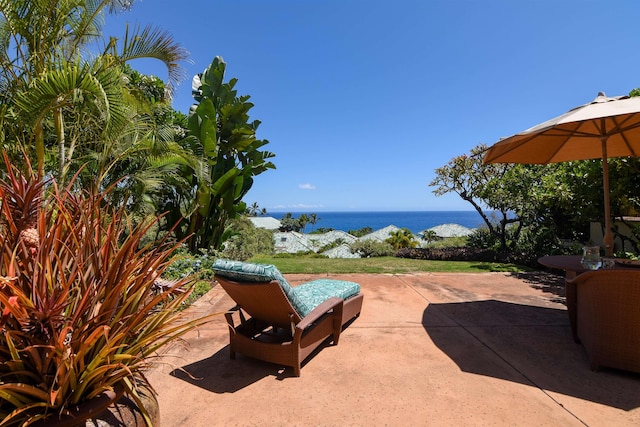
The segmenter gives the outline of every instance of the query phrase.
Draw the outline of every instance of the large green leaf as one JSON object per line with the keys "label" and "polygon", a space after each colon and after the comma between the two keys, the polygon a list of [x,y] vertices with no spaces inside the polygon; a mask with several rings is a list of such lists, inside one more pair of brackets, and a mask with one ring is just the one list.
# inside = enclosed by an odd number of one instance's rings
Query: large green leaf
{"label": "large green leaf", "polygon": [[212,100],[206,97],[197,107],[193,113],[189,118],[188,122],[189,130],[192,134],[197,137],[204,150],[204,156],[209,159],[215,158],[218,146],[217,135],[217,129],[216,110]]}

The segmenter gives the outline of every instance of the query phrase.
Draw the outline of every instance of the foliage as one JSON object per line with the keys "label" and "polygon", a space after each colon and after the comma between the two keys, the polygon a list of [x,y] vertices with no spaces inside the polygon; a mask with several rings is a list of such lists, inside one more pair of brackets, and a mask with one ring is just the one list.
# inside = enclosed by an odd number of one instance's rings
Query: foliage
{"label": "foliage", "polygon": [[269,141],[256,139],[256,132],[260,122],[256,120],[249,123],[249,110],[254,106],[249,101],[249,96],[239,96],[234,88],[237,78],[224,83],[226,64],[221,57],[216,57],[203,73],[195,77],[193,84],[195,104],[191,109],[188,119],[188,136],[184,142],[191,152],[199,154],[200,158],[197,163],[184,166],[183,173],[184,179],[190,182],[193,190],[187,201],[179,195],[167,195],[165,207],[177,221],[181,217],[182,228],[175,230],[183,237],[187,237],[190,250],[194,252],[199,249],[219,249],[224,241],[227,221],[245,212],[246,204],[241,200],[253,185],[253,177],[275,167],[268,159],[274,157],[274,153],[259,150]]}
{"label": "foliage", "polygon": [[[602,160],[590,160],[566,162],[545,165],[493,164],[483,164],[482,157],[487,147],[481,144],[471,150],[471,154],[454,158],[446,165],[436,170],[437,177],[429,184],[435,187],[434,194],[440,195],[452,192],[469,202],[481,215],[487,228],[471,239],[473,246],[490,237],[485,243],[490,248],[520,252],[531,251],[543,251],[537,253],[556,253],[566,251],[561,240],[586,242],[589,238],[589,223],[594,220],[603,223]],[[637,215],[640,210],[640,200],[635,191],[640,185],[640,158],[614,158],[609,160],[611,209],[614,218],[622,219],[626,215]],[[631,244],[637,244],[640,230],[633,230]],[[495,211],[497,217],[493,218],[488,213],[489,209]],[[624,239],[618,232],[618,239]]]}
{"label": "foliage", "polygon": [[[3,18],[0,22],[0,84],[4,96],[0,97],[0,121],[5,144],[15,155],[14,160],[19,160],[23,150],[36,160],[39,176],[54,175],[62,185],[85,162],[101,165],[98,175],[93,175],[94,181],[109,169],[107,159],[113,160],[112,148],[124,135],[137,135],[146,119],[137,113],[139,102],[135,103],[122,67],[129,61],[141,58],[154,58],[166,64],[169,78],[169,90],[181,79],[183,71],[179,65],[187,56],[187,52],[174,42],[166,32],[150,27],[127,29],[123,38],[103,38],[102,31],[106,14],[124,11],[133,5],[131,1],[102,0],[89,2],[82,0],[58,0],[42,1],[20,0],[0,0],[0,11]],[[137,136],[130,142],[136,143],[145,138]],[[87,173],[97,172],[89,167]]]}
{"label": "foliage", "polygon": [[21,175],[8,164],[9,177],[0,183],[0,197],[2,201],[0,244],[0,302],[2,334],[0,340],[0,414],[2,425],[27,424],[43,419],[51,420],[73,407],[115,387],[123,387],[140,404],[136,385],[145,381],[144,372],[157,356],[157,350],[208,319],[204,318],[184,323],[177,311],[190,293],[175,293],[176,288],[189,287],[192,279],[186,278],[177,282],[166,291],[153,293],[154,281],[166,268],[178,245],[164,240],[152,245],[141,245],[150,223],[132,228],[124,209],[106,210],[102,207],[105,194],[74,193],[70,188],[58,188],[54,180],[47,185],[32,174]]}
{"label": "foliage", "polygon": [[293,217],[292,213],[287,213],[280,219],[280,226],[279,231],[284,232],[301,232],[305,227],[308,221],[308,217],[306,214],[302,214],[297,218]]}
{"label": "foliage", "polygon": [[312,233],[315,226],[320,219],[316,213],[312,213],[308,215],[308,221],[312,226]]}
{"label": "foliage", "polygon": [[470,247],[482,249],[499,249],[499,242],[495,235],[491,234],[488,228],[481,227],[474,230],[467,238],[467,245]]}
{"label": "foliage", "polygon": [[[546,165],[486,164],[482,163],[482,156],[487,147],[482,144],[471,150],[471,154],[457,157],[452,160],[445,166],[436,170],[437,177],[429,184],[436,187],[434,194],[439,195],[454,192],[467,201],[480,213],[486,226],[486,231],[491,238],[489,243],[499,251],[518,250],[518,246],[535,236],[544,239],[544,235],[553,236],[570,239],[581,238],[576,234],[570,235],[572,230],[582,231],[577,222],[571,223],[571,212],[576,212],[576,196],[571,184],[567,179],[567,168],[576,167],[571,163]],[[541,240],[533,245],[539,248],[545,243]],[[536,230],[549,230],[542,234]]]}
{"label": "foliage", "polygon": [[[224,238],[225,222],[244,210],[242,198],[251,186],[254,176],[273,166],[268,160],[273,154],[258,149],[268,142],[254,138],[259,121],[248,122],[248,112],[252,105],[248,96],[238,97],[233,89],[236,79],[223,83],[225,63],[219,58],[195,80],[194,95],[197,102],[188,118],[170,107],[172,90],[185,73],[179,64],[187,58],[187,51],[174,42],[169,34],[152,26],[127,28],[123,37],[103,37],[104,16],[128,9],[134,2],[107,0],[50,0],[46,1],[0,0],[0,122],[0,127],[5,149],[15,162],[21,161],[23,151],[36,164],[39,176],[53,176],[61,186],[77,175],[74,185],[94,193],[112,187],[103,201],[115,207],[126,207],[134,223],[141,223],[149,216],[165,215],[157,226],[158,232],[175,232],[179,240],[189,237],[190,250],[219,248]],[[139,58],[153,58],[167,65],[168,84],[156,77],[140,74],[127,63]]]}
{"label": "foliage", "polygon": [[181,307],[182,310],[196,301],[210,290],[213,286],[214,274],[212,267],[216,259],[214,255],[206,251],[196,254],[190,253],[185,245],[181,245],[174,253],[163,274],[163,278],[170,280],[182,280],[189,278],[194,281],[190,294]]}
{"label": "foliage", "polygon": [[562,241],[557,235],[554,228],[538,227],[531,226],[520,229],[517,239],[512,233],[516,227],[512,226],[507,229],[507,240],[512,242],[513,249],[505,252],[501,247],[500,243],[496,236],[491,234],[487,228],[477,228],[467,239],[467,246],[472,248],[485,249],[490,249],[503,254],[502,258],[510,259],[511,260],[516,259],[529,265],[537,265],[536,259],[542,254],[575,254],[575,248],[571,246],[565,246]]}
{"label": "foliage", "polygon": [[363,258],[392,256],[395,251],[392,245],[388,242],[381,242],[374,239],[366,239],[364,240],[358,240],[354,242],[349,246],[352,253],[357,253]]}
{"label": "foliage", "polygon": [[416,247],[417,243],[415,240],[413,235],[409,229],[403,228],[404,229],[397,230],[391,233],[389,237],[384,241],[388,243],[396,250],[403,248],[412,248]]}
{"label": "foliage", "polygon": [[257,254],[270,254],[274,253],[274,239],[272,231],[261,228],[257,228],[245,217],[240,217],[231,221],[228,228],[230,236],[225,242],[222,252],[222,256],[229,259],[242,260],[246,260]]}
{"label": "foliage", "polygon": [[310,234],[318,234],[334,230],[330,228],[319,228],[318,230],[314,230],[315,226],[320,219],[316,213],[306,214],[300,214],[297,219],[293,217],[292,213],[288,212],[280,219],[281,227],[278,229],[283,232],[303,232],[308,224],[313,225]]}
{"label": "foliage", "polygon": [[320,227],[310,232],[309,234],[323,234],[332,231],[334,231],[334,229],[329,227]]}
{"label": "foliage", "polygon": [[640,257],[637,255],[631,252],[625,251],[619,251],[621,252],[617,252],[613,255],[617,258],[629,259],[634,260],[638,260]]}
{"label": "foliage", "polygon": [[179,308],[183,309],[188,307],[199,299],[211,290],[213,286],[213,282],[209,280],[199,280],[192,286],[192,291],[188,297],[184,300],[184,304]]}
{"label": "foliage", "polygon": [[439,238],[436,240],[429,242],[425,247],[434,248],[457,247],[463,247],[467,246],[468,238],[467,236],[457,236],[455,237]]}
{"label": "foliage", "polygon": [[318,253],[323,253],[331,249],[336,248],[346,243],[344,239],[343,238],[339,238],[335,240],[326,244],[318,249],[317,250]]}
{"label": "foliage", "polygon": [[212,267],[216,257],[205,251],[201,253],[197,254],[190,253],[183,244],[175,252],[164,272],[163,277],[170,280],[183,279],[190,276],[193,280],[208,280],[213,279],[213,272]]}
{"label": "foliage", "polygon": [[356,237],[360,237],[364,236],[373,232],[373,228],[366,226],[368,227],[363,227],[359,229],[355,230],[349,230],[348,233]]}
{"label": "foliage", "polygon": [[429,244],[438,240],[440,240],[440,238],[436,233],[434,230],[425,230],[422,234],[421,238],[424,241],[428,244]]}
{"label": "foliage", "polygon": [[[437,188],[433,192],[438,196],[453,192],[458,194],[463,200],[468,201],[481,216],[491,234],[496,236],[505,248],[507,246],[506,237],[506,228],[509,223],[519,222],[519,218],[515,218],[508,216],[520,199],[517,192],[519,188],[505,188],[502,178],[514,166],[502,164],[491,164],[485,165],[482,161],[482,156],[487,147],[482,144],[471,150],[470,156],[464,155],[456,157],[443,167],[436,169],[436,176],[429,185]],[[501,216],[496,220],[494,220],[483,210],[484,205],[495,211]],[[507,179],[507,183],[513,182]],[[491,186],[492,190],[487,189]],[[512,194],[508,194],[511,190]]]}
{"label": "foliage", "polygon": [[260,208],[257,202],[253,202],[250,206],[248,206],[245,212],[247,215],[252,216],[256,216],[263,215],[261,216],[267,215],[267,209],[265,208]]}

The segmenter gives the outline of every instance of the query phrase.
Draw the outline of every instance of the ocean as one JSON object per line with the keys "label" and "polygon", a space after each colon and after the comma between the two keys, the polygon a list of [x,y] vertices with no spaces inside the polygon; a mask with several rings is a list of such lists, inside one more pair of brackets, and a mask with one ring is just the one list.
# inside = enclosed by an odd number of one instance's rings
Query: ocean
{"label": "ocean", "polygon": [[[392,225],[401,228],[406,228],[415,234],[432,227],[444,224],[458,224],[470,228],[476,228],[484,224],[480,215],[475,211],[415,211],[397,212],[393,211],[375,212],[297,212],[289,211],[295,219],[304,213],[308,215],[315,213],[318,219],[316,225],[308,224],[303,232],[307,233],[319,228],[329,228],[343,231],[356,230],[366,227],[371,227],[374,231]],[[280,220],[287,212],[268,212],[267,215]]]}

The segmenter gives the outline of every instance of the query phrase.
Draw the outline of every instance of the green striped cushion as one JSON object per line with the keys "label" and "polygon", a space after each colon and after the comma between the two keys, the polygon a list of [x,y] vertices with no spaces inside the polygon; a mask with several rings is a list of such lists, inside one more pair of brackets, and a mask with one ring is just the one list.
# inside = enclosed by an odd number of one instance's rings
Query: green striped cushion
{"label": "green striped cushion", "polygon": [[299,307],[305,306],[295,294],[292,287],[277,268],[273,265],[248,263],[237,261],[219,259],[214,262],[212,268],[215,274],[240,282],[268,282],[272,280],[277,281],[297,313],[303,318],[302,312]]}
{"label": "green striped cushion", "polygon": [[351,297],[357,295],[360,291],[360,284],[348,281],[327,279],[319,279],[313,281],[307,282],[293,288],[293,292],[301,302],[300,306],[296,307],[303,318],[316,307],[331,297],[338,297],[346,300]]}
{"label": "green striped cushion", "polygon": [[258,264],[253,264],[229,260],[219,259],[214,262],[212,268],[216,274],[227,278],[233,280],[241,282],[268,282],[272,280],[272,271],[276,268],[272,265]]}
{"label": "green striped cushion", "polygon": [[344,299],[357,295],[360,291],[360,284],[353,282],[328,279],[320,279],[305,283],[295,287],[291,286],[277,268],[273,265],[248,263],[237,261],[219,259],[214,262],[213,269],[216,274],[240,282],[268,282],[272,280],[277,280],[285,294],[298,314],[303,318],[307,315],[316,307],[331,297],[338,297]]}

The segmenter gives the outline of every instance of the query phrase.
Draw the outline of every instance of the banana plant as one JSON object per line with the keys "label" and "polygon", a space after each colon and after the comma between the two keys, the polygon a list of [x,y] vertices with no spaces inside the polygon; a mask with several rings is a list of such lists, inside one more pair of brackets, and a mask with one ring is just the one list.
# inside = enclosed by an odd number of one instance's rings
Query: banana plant
{"label": "banana plant", "polygon": [[200,248],[219,249],[224,240],[226,222],[246,210],[246,203],[242,200],[253,184],[253,177],[276,167],[269,159],[275,157],[273,153],[261,149],[269,141],[257,139],[256,132],[260,124],[259,120],[249,121],[249,110],[254,106],[249,100],[250,96],[238,96],[234,87],[238,79],[234,78],[224,83],[226,64],[218,55],[203,73],[193,79],[193,95],[197,103],[191,109],[188,121],[188,140],[193,152],[201,153],[201,160],[198,170],[192,170],[195,193],[195,205],[193,211],[188,217],[187,233],[191,234],[190,247],[193,251]]}

